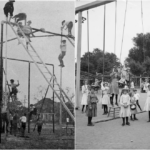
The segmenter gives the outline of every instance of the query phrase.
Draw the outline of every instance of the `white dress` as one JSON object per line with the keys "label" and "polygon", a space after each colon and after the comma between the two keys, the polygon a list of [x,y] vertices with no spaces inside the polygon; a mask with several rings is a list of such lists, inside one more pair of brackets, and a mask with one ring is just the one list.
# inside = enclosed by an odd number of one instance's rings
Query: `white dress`
{"label": "white dress", "polygon": [[88,86],[87,85],[83,85],[82,88],[82,93],[83,95],[82,96],[81,105],[87,105],[88,95]]}
{"label": "white dress", "polygon": [[[120,104],[121,108],[120,113],[120,117],[127,117],[131,116],[130,105],[130,97],[127,93],[126,96],[124,93],[122,96],[121,94],[120,100]],[[126,107],[125,109],[124,105],[128,105],[127,109]]]}
{"label": "white dress", "polygon": [[131,89],[134,89],[134,82],[131,82]]}
{"label": "white dress", "polygon": [[147,91],[147,97],[144,107],[144,111],[150,111],[150,91]]}
{"label": "white dress", "polygon": [[110,104],[110,98],[108,94],[109,88],[110,87],[105,87],[103,86],[103,82],[101,83],[102,97],[102,105],[106,105]]}

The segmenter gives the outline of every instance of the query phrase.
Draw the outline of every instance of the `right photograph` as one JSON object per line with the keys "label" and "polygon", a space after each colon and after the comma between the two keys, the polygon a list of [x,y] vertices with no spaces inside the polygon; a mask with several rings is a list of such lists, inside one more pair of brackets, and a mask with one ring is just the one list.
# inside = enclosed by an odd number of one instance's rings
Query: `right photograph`
{"label": "right photograph", "polygon": [[75,7],[75,35],[76,39],[75,58],[76,94],[75,98],[76,102],[76,131],[75,148],[78,149],[150,149],[150,145],[149,141],[150,137],[150,70],[150,23],[149,19],[150,9],[150,1],[140,0],[132,1],[134,0],[102,0],[92,1],[77,0]]}

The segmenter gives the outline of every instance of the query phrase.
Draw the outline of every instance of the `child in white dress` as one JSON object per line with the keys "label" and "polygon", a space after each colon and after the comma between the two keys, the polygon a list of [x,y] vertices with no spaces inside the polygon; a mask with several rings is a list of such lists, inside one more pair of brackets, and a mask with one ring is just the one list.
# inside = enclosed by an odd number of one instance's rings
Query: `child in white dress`
{"label": "child in white dress", "polygon": [[84,108],[85,106],[87,110],[87,106],[88,94],[88,84],[87,86],[88,82],[89,81],[85,81],[85,83],[82,87],[82,95],[83,93],[81,101],[82,109],[82,113],[84,112]]}
{"label": "child in white dress", "polygon": [[147,97],[144,107],[144,111],[148,111],[149,118],[148,122],[150,122],[150,85],[148,85],[147,96]]}
{"label": "child in white dress", "polygon": [[130,124],[128,120],[128,119],[131,115],[130,106],[130,97],[128,93],[128,89],[123,89],[122,93],[123,91],[123,93],[120,98],[120,104],[121,108],[120,113],[120,117],[122,117],[123,122],[122,126],[124,126],[125,124],[125,118],[126,120],[126,125],[131,125]]}
{"label": "child in white dress", "polygon": [[131,100],[130,98],[131,106],[130,104],[131,114],[131,119],[132,121],[137,120],[138,120],[136,117],[137,110],[136,99],[134,96],[134,94],[135,93],[131,92],[130,95]]}
{"label": "child in white dress", "polygon": [[102,81],[101,85],[102,95],[102,105],[104,109],[104,111],[103,115],[107,114],[108,112],[108,104],[110,104],[110,100],[109,91],[109,87],[107,83],[105,82],[104,84]]}

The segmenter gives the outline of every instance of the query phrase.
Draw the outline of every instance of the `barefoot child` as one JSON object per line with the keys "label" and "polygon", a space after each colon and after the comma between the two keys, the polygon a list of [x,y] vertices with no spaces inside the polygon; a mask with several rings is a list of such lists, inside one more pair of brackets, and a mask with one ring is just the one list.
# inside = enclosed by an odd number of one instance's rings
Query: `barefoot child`
{"label": "barefoot child", "polygon": [[58,58],[60,62],[60,65],[58,66],[64,67],[64,64],[63,59],[66,54],[66,40],[62,40],[60,47],[61,51],[61,52]]}
{"label": "barefoot child", "polygon": [[131,113],[131,117],[130,117],[132,121],[137,120],[138,120],[136,117],[137,110],[136,99],[134,96],[134,93],[131,92],[130,95],[130,100],[131,106],[130,104]]}
{"label": "barefoot child", "polygon": [[124,126],[125,124],[125,118],[126,120],[126,125],[131,125],[130,124],[128,118],[129,118],[131,114],[130,109],[130,97],[128,93],[128,89],[124,88],[122,92],[122,94],[120,98],[120,104],[121,108],[120,113],[120,117],[122,118],[123,122],[122,126]]}
{"label": "barefoot child", "polygon": [[149,116],[149,118],[148,122],[150,122],[150,85],[148,85],[147,96],[147,97],[144,107],[144,111],[147,111]]}
{"label": "barefoot child", "polygon": [[109,89],[108,85],[105,81],[105,83],[102,82],[101,84],[102,96],[102,107],[104,108],[104,112],[103,115],[107,114],[108,112],[108,105],[110,102],[110,96],[108,95]]}
{"label": "barefoot child", "polygon": [[92,117],[96,117],[97,115],[97,106],[98,100],[97,96],[96,96],[94,91],[94,87],[91,87],[91,91],[89,95],[88,96],[88,105],[87,109],[86,113],[87,111],[88,122],[88,126],[94,126],[94,124],[92,122]]}

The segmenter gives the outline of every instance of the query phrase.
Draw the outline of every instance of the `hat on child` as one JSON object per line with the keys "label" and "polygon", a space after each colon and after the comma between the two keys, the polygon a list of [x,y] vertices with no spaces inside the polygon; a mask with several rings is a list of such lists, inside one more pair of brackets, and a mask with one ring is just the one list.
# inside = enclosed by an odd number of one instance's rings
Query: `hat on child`
{"label": "hat on child", "polygon": [[15,2],[15,0],[9,0],[9,2]]}
{"label": "hat on child", "polygon": [[14,82],[14,80],[12,79],[9,81]]}

